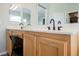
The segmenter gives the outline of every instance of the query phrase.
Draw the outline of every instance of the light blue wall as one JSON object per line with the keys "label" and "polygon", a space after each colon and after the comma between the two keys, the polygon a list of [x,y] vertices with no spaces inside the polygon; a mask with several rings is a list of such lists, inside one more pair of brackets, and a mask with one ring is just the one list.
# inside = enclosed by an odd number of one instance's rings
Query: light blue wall
{"label": "light blue wall", "polygon": [[67,22],[67,13],[70,12],[77,10],[78,10],[77,6],[79,5],[71,3],[70,4],[66,3],[56,3],[58,4],[54,3],[53,4],[49,4],[48,13],[48,17],[47,21],[48,23],[46,24],[49,24],[50,19],[52,18],[56,21],[56,25],[59,19],[63,24]]}

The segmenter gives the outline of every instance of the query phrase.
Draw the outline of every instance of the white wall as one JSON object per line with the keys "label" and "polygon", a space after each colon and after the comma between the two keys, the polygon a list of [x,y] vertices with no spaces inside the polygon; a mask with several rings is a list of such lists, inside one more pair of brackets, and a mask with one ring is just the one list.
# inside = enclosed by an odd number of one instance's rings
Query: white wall
{"label": "white wall", "polygon": [[6,28],[8,20],[8,12],[9,4],[0,4],[0,53],[4,52],[5,50],[6,52],[6,33],[5,35],[6,32],[6,30],[5,32]]}

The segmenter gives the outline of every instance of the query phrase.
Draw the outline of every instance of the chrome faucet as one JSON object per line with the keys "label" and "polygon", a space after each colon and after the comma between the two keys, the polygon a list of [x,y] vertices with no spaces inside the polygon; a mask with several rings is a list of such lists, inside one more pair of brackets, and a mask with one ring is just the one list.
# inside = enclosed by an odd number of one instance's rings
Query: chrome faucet
{"label": "chrome faucet", "polygon": [[52,19],[50,20],[50,24],[51,24],[53,20],[53,30],[55,30],[55,21],[56,20]]}

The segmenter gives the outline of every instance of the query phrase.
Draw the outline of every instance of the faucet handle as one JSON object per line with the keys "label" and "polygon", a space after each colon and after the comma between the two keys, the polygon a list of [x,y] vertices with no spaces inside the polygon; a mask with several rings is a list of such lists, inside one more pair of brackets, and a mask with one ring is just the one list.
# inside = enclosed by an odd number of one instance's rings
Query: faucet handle
{"label": "faucet handle", "polygon": [[50,30],[50,26],[46,27],[49,29],[47,30]]}
{"label": "faucet handle", "polygon": [[24,24],[22,23],[21,23],[18,25],[22,28],[20,29],[23,29]]}
{"label": "faucet handle", "polygon": [[58,21],[58,24],[61,24],[61,21]]}
{"label": "faucet handle", "polygon": [[62,21],[58,21],[58,30],[61,30],[62,29],[61,22]]}

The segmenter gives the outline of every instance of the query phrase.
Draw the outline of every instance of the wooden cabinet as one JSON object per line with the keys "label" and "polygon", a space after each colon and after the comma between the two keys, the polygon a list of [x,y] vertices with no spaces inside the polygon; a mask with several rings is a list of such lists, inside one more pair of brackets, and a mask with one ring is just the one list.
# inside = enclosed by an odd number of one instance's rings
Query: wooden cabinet
{"label": "wooden cabinet", "polygon": [[24,56],[35,56],[36,54],[36,36],[28,33],[26,31],[24,34],[24,39],[23,43],[24,47],[23,52]]}
{"label": "wooden cabinet", "polygon": [[11,55],[12,50],[12,46],[11,42],[10,35],[12,35],[11,31],[7,31],[6,36],[7,34],[7,41],[6,39],[7,45],[6,43],[6,48],[8,55]]}
{"label": "wooden cabinet", "polygon": [[62,56],[66,55],[65,47],[66,47],[63,41],[60,41],[53,39],[42,37],[37,37],[37,55],[40,56]]}
{"label": "wooden cabinet", "polygon": [[78,38],[77,43],[78,43],[77,47],[78,47],[77,51],[78,53],[77,53],[79,57],[79,32],[78,33]]}
{"label": "wooden cabinet", "polygon": [[7,52],[9,56],[11,56],[12,50],[12,42],[10,38],[10,36],[15,35],[16,35],[21,38],[23,38],[23,32],[15,30],[7,30],[6,36],[7,38],[6,43],[7,41],[6,48]]}
{"label": "wooden cabinet", "polygon": [[23,39],[23,56],[69,56],[73,55],[74,56],[78,54],[77,52],[79,52],[77,49],[78,47],[79,50],[79,47],[76,45],[78,44],[77,41],[77,34],[72,35],[62,34],[56,34],[50,33],[40,32],[26,31],[12,30],[7,30],[7,49],[6,49],[9,55],[11,55],[12,46],[11,41],[9,37],[11,35],[17,35]]}

